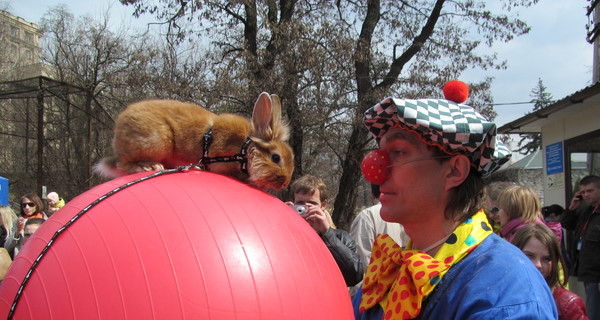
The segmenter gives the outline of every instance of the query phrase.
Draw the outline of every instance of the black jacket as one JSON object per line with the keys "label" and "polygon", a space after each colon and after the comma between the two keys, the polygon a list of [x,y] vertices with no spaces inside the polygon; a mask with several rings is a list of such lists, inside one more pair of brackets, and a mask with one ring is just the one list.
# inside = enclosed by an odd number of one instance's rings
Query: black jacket
{"label": "black jacket", "polygon": [[349,233],[343,230],[337,229],[329,228],[321,237],[334,258],[343,276],[347,286],[350,287],[355,285],[362,281],[365,271],[360,261],[360,257],[356,251],[356,243]]}
{"label": "black jacket", "polygon": [[[585,211],[578,213],[567,210],[562,222],[563,226],[568,230],[573,230],[573,236],[569,243],[569,253],[574,264],[573,273],[578,276],[578,280],[588,282],[600,282],[600,255],[597,253],[600,252],[600,212],[593,212],[594,206],[588,206]],[[577,244],[580,237],[583,239],[581,250],[577,250]]]}

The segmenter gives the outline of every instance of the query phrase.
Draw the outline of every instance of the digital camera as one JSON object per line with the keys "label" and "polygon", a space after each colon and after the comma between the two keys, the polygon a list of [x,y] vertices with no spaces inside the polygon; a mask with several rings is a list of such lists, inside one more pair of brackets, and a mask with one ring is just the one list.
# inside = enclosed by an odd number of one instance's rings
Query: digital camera
{"label": "digital camera", "polygon": [[308,207],[305,205],[291,205],[291,206],[297,213],[301,215],[305,213],[307,211]]}

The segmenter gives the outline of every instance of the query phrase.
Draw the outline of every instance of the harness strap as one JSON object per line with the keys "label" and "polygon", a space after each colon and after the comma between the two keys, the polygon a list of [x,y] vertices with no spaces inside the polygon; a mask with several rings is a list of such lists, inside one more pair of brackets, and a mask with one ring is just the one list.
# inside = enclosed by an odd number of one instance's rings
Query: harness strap
{"label": "harness strap", "polygon": [[240,162],[241,166],[241,171],[246,174],[248,174],[248,148],[252,140],[248,137],[243,144],[239,153],[231,156],[227,156],[209,157],[209,149],[212,142],[212,133],[213,135],[212,128],[207,132],[206,132],[203,138],[203,150],[204,150],[202,158],[199,160],[199,164],[206,170],[208,171],[209,164],[217,162]]}

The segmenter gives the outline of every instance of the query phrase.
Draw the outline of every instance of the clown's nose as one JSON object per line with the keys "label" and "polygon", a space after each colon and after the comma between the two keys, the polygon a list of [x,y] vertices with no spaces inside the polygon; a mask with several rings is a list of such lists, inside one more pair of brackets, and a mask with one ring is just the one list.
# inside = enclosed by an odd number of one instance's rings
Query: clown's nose
{"label": "clown's nose", "polygon": [[389,167],[391,164],[389,155],[387,151],[378,149],[370,152],[366,155],[362,161],[361,167],[362,173],[366,180],[373,184],[380,185],[386,180],[389,174]]}

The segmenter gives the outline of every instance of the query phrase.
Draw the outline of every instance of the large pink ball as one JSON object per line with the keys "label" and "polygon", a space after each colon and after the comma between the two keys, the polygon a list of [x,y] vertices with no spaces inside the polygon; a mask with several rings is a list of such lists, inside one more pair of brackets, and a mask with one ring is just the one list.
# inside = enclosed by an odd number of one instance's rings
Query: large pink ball
{"label": "large pink ball", "polygon": [[[0,288],[0,317],[6,318],[14,307],[14,319],[351,319],[353,315],[349,295],[342,276],[334,260],[321,239],[299,215],[275,197],[226,177],[207,172],[193,171],[163,174],[126,187],[116,193],[111,190],[152,174],[142,173],[113,180],[84,193],[71,201],[41,226],[16,258]],[[19,298],[15,299],[20,286],[22,290]],[[31,270],[29,280],[23,280]],[[68,222],[83,212],[78,219]]]}

